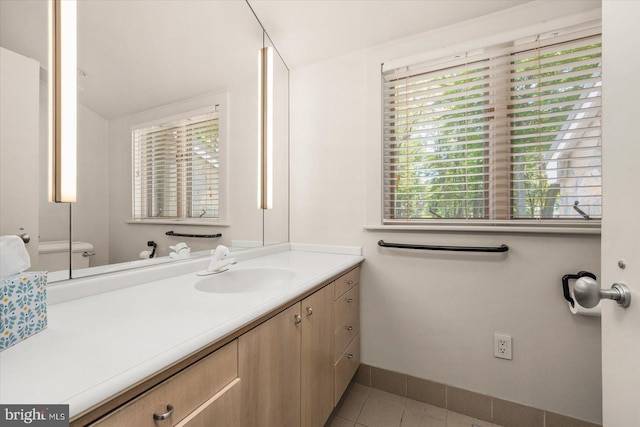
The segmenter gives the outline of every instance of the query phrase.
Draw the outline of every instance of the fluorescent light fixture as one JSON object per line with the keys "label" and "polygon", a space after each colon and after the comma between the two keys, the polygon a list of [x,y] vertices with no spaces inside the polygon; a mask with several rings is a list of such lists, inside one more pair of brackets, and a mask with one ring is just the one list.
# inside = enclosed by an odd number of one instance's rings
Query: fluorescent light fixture
{"label": "fluorescent light fixture", "polygon": [[53,0],[53,18],[55,39],[53,49],[54,84],[53,133],[52,163],[53,169],[51,202],[76,202],[76,167],[77,111],[77,6],[76,0]]}
{"label": "fluorescent light fixture", "polygon": [[260,137],[259,140],[259,169],[258,178],[259,182],[258,201],[258,207],[261,209],[273,209],[273,49],[270,45],[260,50],[260,103],[259,126]]}

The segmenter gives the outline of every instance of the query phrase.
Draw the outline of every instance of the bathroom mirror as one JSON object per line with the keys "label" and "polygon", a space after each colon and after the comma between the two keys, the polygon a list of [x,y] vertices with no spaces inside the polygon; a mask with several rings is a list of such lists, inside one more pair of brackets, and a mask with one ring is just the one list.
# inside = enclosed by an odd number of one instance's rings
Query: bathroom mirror
{"label": "bathroom mirror", "polygon": [[[278,90],[275,119],[277,170],[274,192],[277,198],[273,210],[263,211],[257,208],[258,117],[258,52],[268,38],[245,1],[129,1],[83,0],[78,2],[78,161],[77,202],[70,205],[46,203],[46,197],[39,199],[39,231],[30,233],[41,237],[33,246],[36,260],[38,243],[63,240],[63,265],[72,264],[72,278],[174,260],[168,256],[172,246],[184,241],[194,254],[206,255],[208,249],[223,243],[234,250],[288,240],[288,71],[281,58],[277,57]],[[141,191],[154,196],[148,218],[134,218],[136,186],[133,169],[132,134],[135,130],[192,120],[202,112],[218,114],[217,181],[220,185],[214,209],[202,209],[190,195],[192,190],[186,186],[177,203],[192,206],[187,218],[178,219],[166,214],[172,204],[166,199],[176,188],[161,181],[167,176],[156,177],[151,187]],[[169,231],[186,234],[223,235],[216,238],[197,238],[165,235]],[[157,245],[153,260],[141,252],[154,249],[146,244],[152,241]],[[46,179],[39,190],[25,190],[20,194],[43,193],[46,188]],[[4,3],[47,3],[36,0]],[[42,171],[46,171],[46,155],[42,155]],[[52,277],[69,278],[68,273]],[[35,261],[34,268],[43,265]]]}

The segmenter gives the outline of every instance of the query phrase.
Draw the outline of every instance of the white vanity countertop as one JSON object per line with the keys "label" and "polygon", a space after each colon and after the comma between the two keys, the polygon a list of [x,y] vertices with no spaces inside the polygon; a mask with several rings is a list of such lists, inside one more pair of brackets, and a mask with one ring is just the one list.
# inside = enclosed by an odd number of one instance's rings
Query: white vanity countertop
{"label": "white vanity countertop", "polygon": [[[241,261],[231,269],[267,267],[288,269],[296,273],[292,286],[241,293],[219,294],[203,292],[193,287],[200,278],[194,274],[209,262],[194,263],[194,272],[49,305],[47,329],[0,353],[0,402],[4,404],[69,404],[72,417],[126,388],[236,330],[343,271],[355,266],[363,260],[362,255],[306,251],[307,247],[300,246],[301,250],[288,250]],[[112,275],[113,280],[118,280],[119,275]]]}

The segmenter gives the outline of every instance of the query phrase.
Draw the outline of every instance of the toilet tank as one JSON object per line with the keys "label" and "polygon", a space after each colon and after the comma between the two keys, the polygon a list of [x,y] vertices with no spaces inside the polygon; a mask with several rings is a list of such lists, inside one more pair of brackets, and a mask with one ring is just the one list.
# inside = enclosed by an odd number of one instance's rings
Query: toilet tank
{"label": "toilet tank", "polygon": [[[69,258],[68,254],[69,248],[69,241],[49,241],[49,242],[39,242],[39,250],[38,269],[43,270],[50,271],[69,270]],[[86,242],[72,242],[72,261],[73,269],[88,268],[90,263],[91,256],[87,254],[93,253],[93,245]]]}

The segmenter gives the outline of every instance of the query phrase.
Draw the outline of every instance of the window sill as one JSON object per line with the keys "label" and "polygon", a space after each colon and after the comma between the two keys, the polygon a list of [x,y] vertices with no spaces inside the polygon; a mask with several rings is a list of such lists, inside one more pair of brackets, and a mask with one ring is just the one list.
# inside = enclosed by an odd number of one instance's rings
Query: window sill
{"label": "window sill", "polygon": [[206,226],[229,227],[231,224],[217,222],[212,220],[194,220],[196,219],[182,220],[158,219],[159,220],[148,219],[143,220],[129,220],[125,222],[128,224],[153,225],[179,225],[202,226]]}
{"label": "window sill", "polygon": [[444,223],[424,225],[365,225],[363,228],[368,231],[403,232],[427,232],[434,231],[445,232],[510,233],[545,234],[591,235],[600,235],[601,231],[600,222],[591,226],[569,226],[555,225],[551,226],[541,225],[528,225],[516,224],[512,225],[496,224],[488,224],[484,225],[474,224],[464,224]]}

